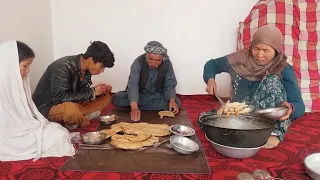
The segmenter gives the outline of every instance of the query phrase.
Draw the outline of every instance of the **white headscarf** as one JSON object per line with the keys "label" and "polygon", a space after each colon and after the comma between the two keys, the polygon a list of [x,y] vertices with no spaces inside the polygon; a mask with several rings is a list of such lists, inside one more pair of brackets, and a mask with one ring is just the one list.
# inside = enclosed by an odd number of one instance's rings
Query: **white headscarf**
{"label": "white headscarf", "polygon": [[31,97],[30,85],[28,76],[22,78],[20,74],[18,53],[16,41],[10,41],[0,45],[0,110],[0,161],[11,161],[32,159],[36,160],[41,157],[52,157],[71,156],[75,154],[75,151],[70,139],[70,135],[68,131],[59,124],[50,122],[38,111]]}

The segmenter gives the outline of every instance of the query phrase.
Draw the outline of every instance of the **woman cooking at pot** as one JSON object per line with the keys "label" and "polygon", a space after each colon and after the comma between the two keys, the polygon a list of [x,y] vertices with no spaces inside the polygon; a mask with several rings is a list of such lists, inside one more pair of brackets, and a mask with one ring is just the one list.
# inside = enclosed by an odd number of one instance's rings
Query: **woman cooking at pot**
{"label": "woman cooking at pot", "polygon": [[265,148],[274,148],[282,141],[289,126],[293,120],[304,115],[305,108],[297,82],[293,68],[286,62],[287,58],[282,49],[283,42],[280,30],[275,25],[266,25],[261,27],[254,33],[249,50],[243,50],[215,59],[210,60],[205,64],[204,69],[203,78],[207,85],[206,90],[209,94],[214,94],[217,89],[215,78],[216,74],[224,72],[228,72],[230,75],[232,83],[232,102],[244,102],[254,107],[254,110],[283,106],[288,108],[287,113],[277,122],[274,130],[266,143]]}

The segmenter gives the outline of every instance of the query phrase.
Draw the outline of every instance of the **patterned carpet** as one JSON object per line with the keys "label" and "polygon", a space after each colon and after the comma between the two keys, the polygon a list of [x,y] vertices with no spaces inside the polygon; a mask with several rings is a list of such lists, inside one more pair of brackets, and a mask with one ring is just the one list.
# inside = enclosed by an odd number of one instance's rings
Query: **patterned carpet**
{"label": "patterned carpet", "polygon": [[[200,129],[197,123],[197,119],[200,113],[206,111],[219,107],[219,103],[210,96],[204,95],[197,95],[193,96],[180,96],[184,107],[187,111],[189,116],[192,121],[198,136],[201,141],[205,151],[211,171],[210,175],[185,174],[181,175],[177,174],[162,174],[140,173],[98,173],[92,172],[88,173],[82,172],[62,172],[58,170],[69,157],[57,158],[47,158],[32,162],[32,160],[15,162],[0,162],[0,179],[21,180],[49,180],[72,179],[85,179],[104,180],[109,179],[115,180],[119,179],[124,180],[129,180],[133,179],[140,180],[148,179],[157,180],[163,179],[168,180],[189,180],[200,179],[204,180],[211,179],[223,179],[230,180],[235,178],[239,172],[247,172],[251,173],[256,169],[262,169],[266,170],[274,177],[293,180],[302,180],[310,179],[305,172],[303,160],[308,154],[320,152],[320,114],[316,113],[312,114],[308,113],[304,117],[297,120],[292,124],[289,131],[285,137],[285,141],[281,145],[274,149],[270,150],[262,149],[257,155],[252,158],[243,160],[227,158],[217,153],[206,140],[203,133]],[[94,121],[87,127],[78,130],[82,133],[93,131],[98,125],[98,121]],[[104,112],[108,111],[113,108],[109,106]]]}

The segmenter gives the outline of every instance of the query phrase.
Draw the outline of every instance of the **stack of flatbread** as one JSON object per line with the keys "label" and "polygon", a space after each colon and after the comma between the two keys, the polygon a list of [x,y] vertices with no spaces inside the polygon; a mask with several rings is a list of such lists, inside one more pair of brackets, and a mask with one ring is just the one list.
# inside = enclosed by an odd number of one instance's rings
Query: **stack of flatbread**
{"label": "stack of flatbread", "polygon": [[[113,124],[110,129],[106,129],[101,131],[105,133],[106,133],[106,137],[107,139],[111,137],[111,141],[110,144],[118,148],[123,149],[137,149],[141,148],[145,146],[151,146],[155,143],[159,141],[159,137],[162,136],[166,136],[171,134],[169,127],[167,124],[160,124],[138,123],[128,123],[120,122],[122,123]],[[116,134],[120,132],[124,133],[122,134]]]}

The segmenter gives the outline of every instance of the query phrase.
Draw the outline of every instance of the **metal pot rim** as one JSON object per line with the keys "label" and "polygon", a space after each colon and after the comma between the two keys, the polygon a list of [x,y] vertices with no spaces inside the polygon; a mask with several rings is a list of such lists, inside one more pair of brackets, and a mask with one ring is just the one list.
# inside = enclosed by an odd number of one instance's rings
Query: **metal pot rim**
{"label": "metal pot rim", "polygon": [[239,150],[249,150],[260,149],[265,146],[266,143],[265,143],[262,145],[258,147],[252,148],[241,148],[233,147],[222,145],[218,143],[214,142],[208,138],[206,134],[205,133],[205,138],[211,143],[217,145],[221,147],[232,149]]}
{"label": "metal pot rim", "polygon": [[[266,121],[264,122],[270,124],[270,127],[260,128],[244,129],[235,128],[231,128],[216,126],[211,125],[206,122],[203,122],[203,118],[201,116],[198,118],[198,122],[208,126],[218,128],[230,130],[234,130],[249,131],[262,130],[272,128],[274,128],[274,126],[276,122],[273,120],[262,118],[257,116],[247,115],[240,115],[238,116],[244,117],[248,117],[252,118],[253,117],[261,119],[263,119],[263,121]],[[214,118],[218,118],[218,116],[225,116],[223,115],[209,115]],[[240,118],[239,120],[241,121]]]}

